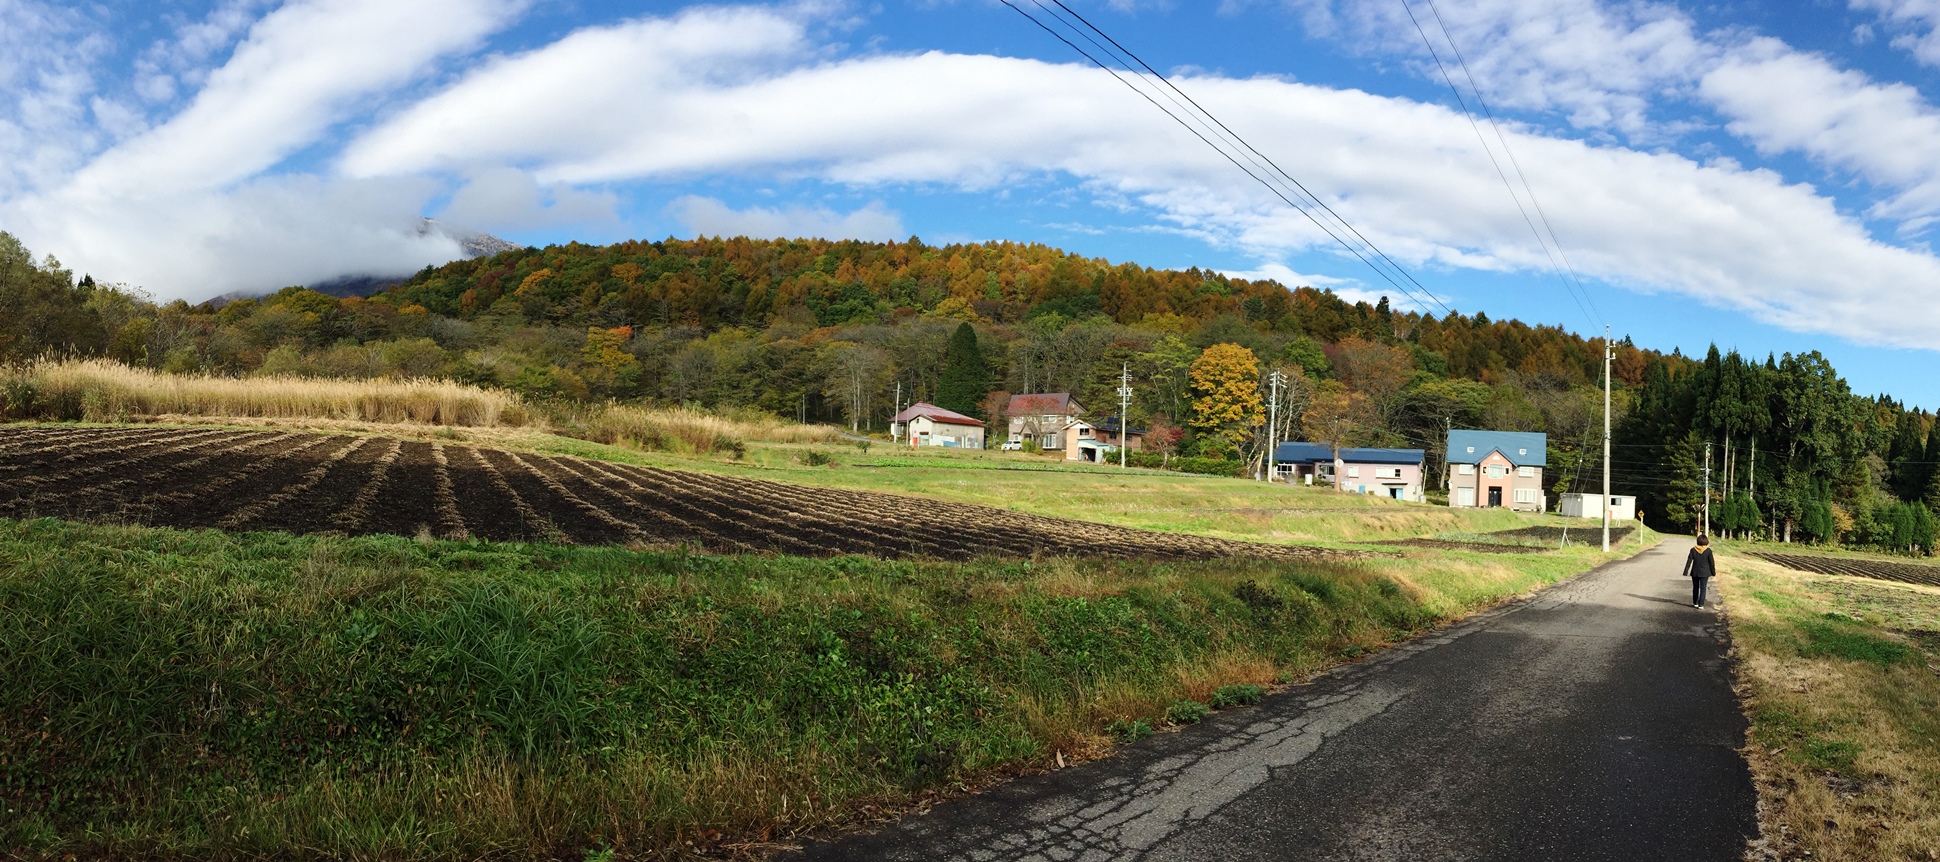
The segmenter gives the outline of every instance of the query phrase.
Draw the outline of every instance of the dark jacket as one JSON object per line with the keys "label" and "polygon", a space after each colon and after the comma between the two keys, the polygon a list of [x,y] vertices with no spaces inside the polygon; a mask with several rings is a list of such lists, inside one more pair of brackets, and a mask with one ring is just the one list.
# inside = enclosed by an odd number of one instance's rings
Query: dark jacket
{"label": "dark jacket", "polygon": [[1708,578],[1715,575],[1715,563],[1714,556],[1707,547],[1694,547],[1689,553],[1684,570],[1685,577]]}

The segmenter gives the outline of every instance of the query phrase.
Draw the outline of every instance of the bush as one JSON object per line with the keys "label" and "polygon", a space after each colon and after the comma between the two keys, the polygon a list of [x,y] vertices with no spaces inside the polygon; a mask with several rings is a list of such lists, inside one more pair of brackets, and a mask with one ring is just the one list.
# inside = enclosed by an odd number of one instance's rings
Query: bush
{"label": "bush", "polygon": [[1202,720],[1209,712],[1208,707],[1200,702],[1188,699],[1181,699],[1168,706],[1166,713],[1167,720],[1176,725],[1194,724]]}
{"label": "bush", "polygon": [[1211,706],[1215,709],[1222,709],[1234,706],[1258,704],[1265,692],[1264,686],[1249,684],[1234,684],[1221,687],[1215,691],[1211,699]]}
{"label": "bush", "polygon": [[1142,719],[1120,719],[1112,722],[1106,728],[1107,735],[1122,743],[1131,743],[1150,736],[1153,730],[1150,724]]}
{"label": "bush", "polygon": [[802,462],[808,466],[832,466],[836,463],[832,456],[818,450],[809,450],[802,455]]}

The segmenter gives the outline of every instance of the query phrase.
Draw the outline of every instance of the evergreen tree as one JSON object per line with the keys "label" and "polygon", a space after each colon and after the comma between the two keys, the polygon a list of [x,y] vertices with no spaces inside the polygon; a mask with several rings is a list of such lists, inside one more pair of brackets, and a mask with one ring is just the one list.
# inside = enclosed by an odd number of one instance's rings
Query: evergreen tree
{"label": "evergreen tree", "polygon": [[1917,501],[1923,493],[1927,471],[1924,462],[1927,447],[1922,438],[1923,417],[1919,411],[1909,410],[1901,413],[1887,456],[1890,471],[1890,490],[1903,501]]}
{"label": "evergreen tree", "polygon": [[975,331],[968,322],[964,322],[955,330],[948,344],[936,391],[936,406],[980,419],[984,418],[982,404],[991,387],[991,373],[980,349]]}

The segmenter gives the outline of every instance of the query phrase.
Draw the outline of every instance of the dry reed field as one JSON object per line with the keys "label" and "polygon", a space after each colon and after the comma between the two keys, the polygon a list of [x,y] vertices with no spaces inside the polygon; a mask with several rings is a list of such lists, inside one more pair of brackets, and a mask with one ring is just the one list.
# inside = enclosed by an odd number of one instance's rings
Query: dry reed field
{"label": "dry reed field", "polygon": [[441,380],[361,380],[282,377],[231,378],[201,374],[173,374],[126,366],[109,360],[40,361],[17,369],[0,369],[0,383],[6,386],[9,411],[22,416],[107,421],[166,415],[259,418],[347,420],[381,423],[414,423],[451,426],[517,426],[529,423],[532,414],[514,394]]}
{"label": "dry reed field", "polygon": [[376,534],[651,547],[694,547],[715,552],[761,552],[818,557],[857,554],[886,558],[1061,557],[1180,560],[1234,558],[1292,560],[1356,556],[1351,552],[1163,533],[877,493],[804,487],[774,482],[447,443],[263,429],[250,431],[163,427],[24,427],[0,427],[0,518],[50,517],[147,525],[354,535]]}

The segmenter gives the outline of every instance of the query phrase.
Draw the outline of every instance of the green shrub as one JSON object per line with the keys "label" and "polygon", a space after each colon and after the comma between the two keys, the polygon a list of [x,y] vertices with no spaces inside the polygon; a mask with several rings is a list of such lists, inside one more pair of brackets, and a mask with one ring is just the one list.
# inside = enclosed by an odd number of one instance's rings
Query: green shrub
{"label": "green shrub", "polygon": [[1221,687],[1214,692],[1211,701],[1211,706],[1216,709],[1222,709],[1234,706],[1258,704],[1265,692],[1264,686],[1250,684],[1234,684]]}
{"label": "green shrub", "polygon": [[1106,728],[1107,734],[1121,743],[1132,743],[1150,736],[1153,732],[1151,725],[1143,719],[1120,719],[1112,722]]}
{"label": "green shrub", "polygon": [[1210,711],[1206,705],[1197,701],[1188,699],[1183,699],[1174,702],[1168,706],[1166,713],[1167,721],[1177,725],[1193,724],[1201,721]]}
{"label": "green shrub", "polygon": [[832,456],[826,453],[816,450],[809,450],[803,454],[802,459],[803,463],[808,466],[831,466],[836,463]]}

